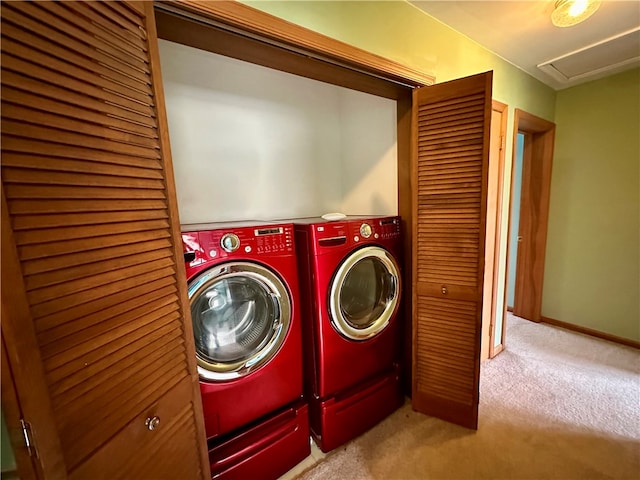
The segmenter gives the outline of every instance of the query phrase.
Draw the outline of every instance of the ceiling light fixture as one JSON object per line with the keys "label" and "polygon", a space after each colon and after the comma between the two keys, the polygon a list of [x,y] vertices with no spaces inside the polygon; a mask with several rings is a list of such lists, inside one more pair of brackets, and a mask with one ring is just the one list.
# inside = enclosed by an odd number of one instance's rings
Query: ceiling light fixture
{"label": "ceiling light fixture", "polygon": [[558,27],[569,27],[577,24],[585,20],[593,14],[600,6],[601,0],[558,0],[551,15],[551,19],[553,24]]}

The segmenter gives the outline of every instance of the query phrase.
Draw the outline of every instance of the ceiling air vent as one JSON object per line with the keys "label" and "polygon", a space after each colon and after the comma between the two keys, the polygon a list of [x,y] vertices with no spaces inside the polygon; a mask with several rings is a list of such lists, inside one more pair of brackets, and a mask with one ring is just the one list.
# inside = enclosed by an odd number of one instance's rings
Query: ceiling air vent
{"label": "ceiling air vent", "polygon": [[537,65],[539,69],[568,86],[578,81],[593,80],[632,68],[640,64],[640,26],[586,47]]}

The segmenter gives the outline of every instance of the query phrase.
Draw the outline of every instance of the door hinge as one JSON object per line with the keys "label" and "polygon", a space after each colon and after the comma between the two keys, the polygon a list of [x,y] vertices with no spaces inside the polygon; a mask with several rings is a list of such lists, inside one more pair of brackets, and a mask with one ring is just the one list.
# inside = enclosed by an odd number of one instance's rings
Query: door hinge
{"label": "door hinge", "polygon": [[35,457],[37,456],[36,453],[35,445],[33,441],[33,435],[32,431],[31,426],[28,422],[23,419],[20,419],[24,441],[27,449],[30,456]]}
{"label": "door hinge", "polygon": [[505,135],[501,135],[500,140],[500,150],[504,150],[506,147]]}

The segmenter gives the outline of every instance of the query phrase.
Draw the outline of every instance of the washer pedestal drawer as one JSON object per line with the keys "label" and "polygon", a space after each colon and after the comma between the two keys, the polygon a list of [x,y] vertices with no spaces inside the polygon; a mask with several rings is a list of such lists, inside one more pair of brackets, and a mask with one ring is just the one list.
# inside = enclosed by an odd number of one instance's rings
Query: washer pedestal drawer
{"label": "washer pedestal drawer", "polygon": [[229,438],[209,445],[209,455],[212,479],[235,480],[245,480],[249,478],[276,479],[292,468],[310,454],[308,408],[307,403],[301,400],[293,405],[239,433],[235,433]]}

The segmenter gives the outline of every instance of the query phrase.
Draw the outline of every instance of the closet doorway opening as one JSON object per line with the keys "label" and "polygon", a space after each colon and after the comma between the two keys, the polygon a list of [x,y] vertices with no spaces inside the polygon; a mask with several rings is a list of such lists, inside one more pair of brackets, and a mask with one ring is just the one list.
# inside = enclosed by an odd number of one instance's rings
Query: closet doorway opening
{"label": "closet doorway opening", "polygon": [[[507,255],[507,273],[512,272],[513,278],[511,283],[507,277],[507,285],[505,289],[505,303],[514,315],[535,322],[541,322],[542,295],[548,219],[551,176],[555,130],[555,124],[516,108],[514,122],[514,129],[510,210],[509,217],[508,240],[515,236],[516,249],[511,248],[511,241],[508,242]],[[521,134],[522,177],[519,201],[519,208],[516,189],[514,188],[518,150],[518,138]],[[509,295],[509,284],[513,290],[513,296]],[[518,220],[514,223],[514,214]],[[515,261],[515,272],[512,267]]]}

